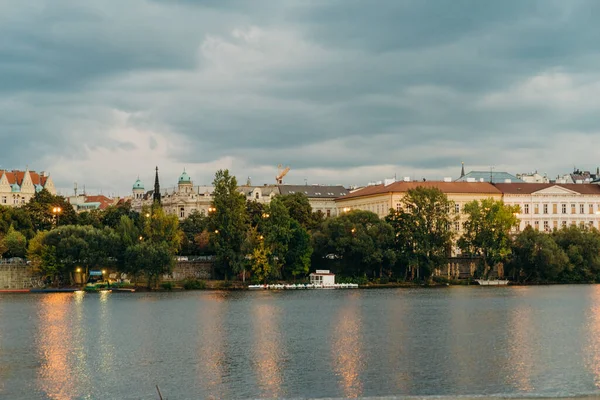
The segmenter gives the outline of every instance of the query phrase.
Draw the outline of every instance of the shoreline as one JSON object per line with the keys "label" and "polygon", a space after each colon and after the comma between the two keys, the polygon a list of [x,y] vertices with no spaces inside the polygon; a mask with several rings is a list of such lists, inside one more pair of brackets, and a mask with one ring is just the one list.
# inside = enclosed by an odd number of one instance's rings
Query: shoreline
{"label": "shoreline", "polygon": [[[132,287],[125,288],[130,290],[121,290],[124,288],[115,288],[114,293],[149,293],[158,292],[162,293],[175,292],[214,291],[250,291],[254,292],[269,291],[291,291],[298,290],[302,291],[313,290],[326,290],[324,289],[258,289],[250,290],[247,284],[224,283],[228,281],[206,281],[206,285],[204,288],[190,289],[186,289],[182,286],[175,286],[169,289],[161,288],[156,288],[150,289],[144,286]],[[380,284],[372,283],[365,285],[360,285],[356,288],[344,288],[326,289],[330,290],[366,290],[389,289],[434,289],[456,287],[482,287],[475,283],[462,283],[456,284],[435,282],[431,284],[421,283],[404,283],[394,283]],[[102,292],[108,290],[87,291],[82,287],[71,287],[56,288],[8,289],[0,289],[0,295],[5,294],[34,294],[55,293],[63,291],[66,293],[72,293],[81,291],[92,294]],[[590,282],[579,283],[511,283],[507,285],[495,286],[490,287],[516,287],[539,286],[583,285],[594,285],[598,283]],[[111,288],[109,291],[114,292]]]}

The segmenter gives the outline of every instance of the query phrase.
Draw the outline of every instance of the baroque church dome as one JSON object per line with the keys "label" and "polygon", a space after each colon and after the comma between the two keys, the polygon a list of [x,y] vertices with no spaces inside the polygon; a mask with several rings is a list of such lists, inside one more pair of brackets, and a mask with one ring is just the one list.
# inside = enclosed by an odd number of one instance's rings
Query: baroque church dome
{"label": "baroque church dome", "polygon": [[179,184],[186,183],[191,183],[191,179],[190,177],[185,170],[184,170],[182,174],[180,175],[179,180],[178,179]]}
{"label": "baroque church dome", "polygon": [[134,184],[133,186],[133,190],[139,189],[140,190],[144,190],[144,186],[140,179],[138,178]]}

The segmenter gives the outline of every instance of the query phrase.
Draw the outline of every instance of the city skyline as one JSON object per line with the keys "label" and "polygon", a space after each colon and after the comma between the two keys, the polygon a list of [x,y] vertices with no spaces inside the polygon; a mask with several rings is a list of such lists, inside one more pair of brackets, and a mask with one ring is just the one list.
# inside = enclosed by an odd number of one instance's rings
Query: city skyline
{"label": "city skyline", "polygon": [[457,175],[462,160],[469,170],[496,170],[514,173],[538,171],[552,177],[578,168],[595,171],[599,144],[596,91],[600,85],[595,40],[600,30],[592,19],[600,5],[592,1],[512,1],[497,3],[470,1],[380,1],[375,8],[370,2],[238,1],[134,1],[126,4],[114,1],[39,3],[34,7],[23,7],[13,1],[0,6],[0,34],[6,39],[0,59],[1,168],[49,170],[59,191],[68,194],[75,182],[97,193],[127,195],[138,174],[147,185],[155,165],[159,165],[164,185],[171,186],[185,167],[196,184],[210,184],[216,170],[228,168],[242,184],[249,175],[255,183],[274,183],[278,163],[291,166],[288,183],[363,184],[393,176],[434,179]]}

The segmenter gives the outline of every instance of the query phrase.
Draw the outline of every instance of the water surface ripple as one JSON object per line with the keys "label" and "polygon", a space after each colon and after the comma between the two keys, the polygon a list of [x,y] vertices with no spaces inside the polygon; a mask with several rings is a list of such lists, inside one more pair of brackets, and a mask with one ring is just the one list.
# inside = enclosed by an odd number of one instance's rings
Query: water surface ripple
{"label": "water surface ripple", "polygon": [[156,384],[167,399],[225,398],[433,398],[448,399],[487,398],[600,397],[600,286],[573,286],[484,288],[480,287],[453,287],[438,289],[336,290],[233,292],[221,292],[60,294],[0,294],[0,399],[157,399]]}

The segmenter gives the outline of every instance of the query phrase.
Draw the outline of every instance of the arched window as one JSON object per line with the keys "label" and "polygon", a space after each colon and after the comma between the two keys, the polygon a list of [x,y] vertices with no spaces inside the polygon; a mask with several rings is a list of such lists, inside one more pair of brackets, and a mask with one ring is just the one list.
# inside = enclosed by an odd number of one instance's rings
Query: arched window
{"label": "arched window", "polygon": [[183,218],[185,217],[185,211],[184,207],[180,207],[180,217]]}

